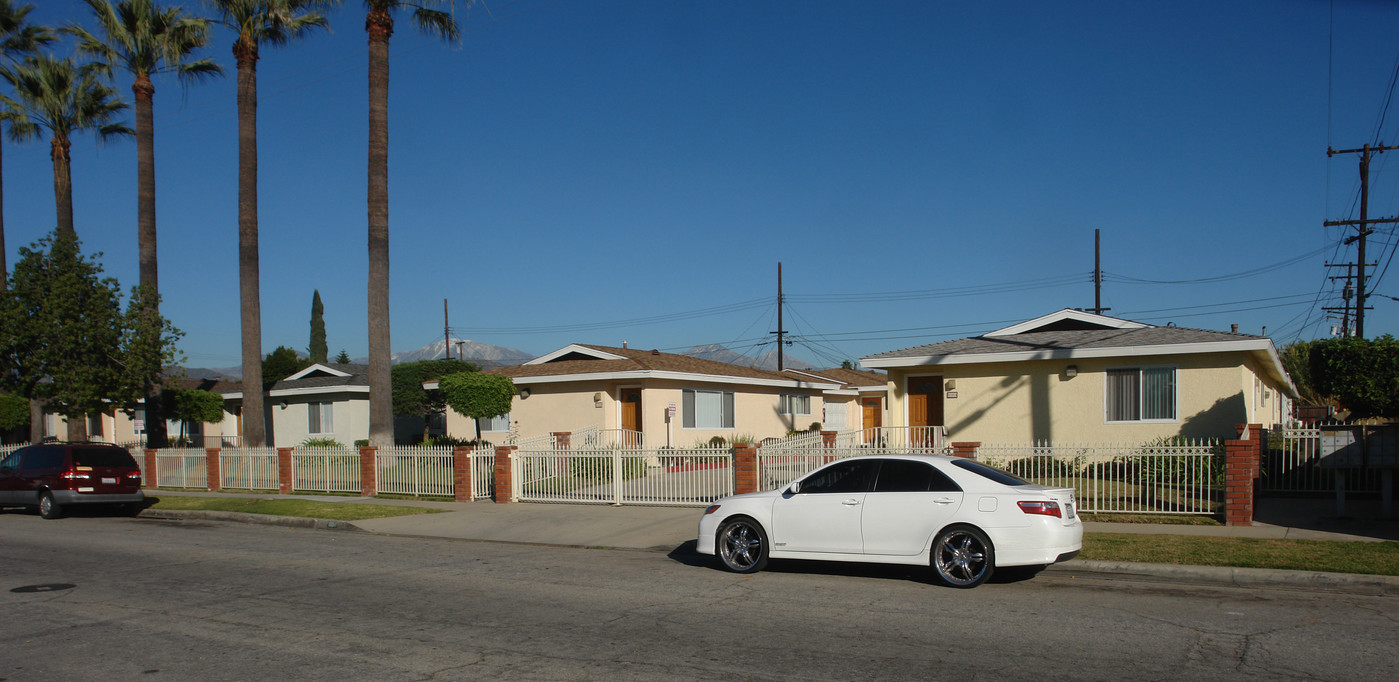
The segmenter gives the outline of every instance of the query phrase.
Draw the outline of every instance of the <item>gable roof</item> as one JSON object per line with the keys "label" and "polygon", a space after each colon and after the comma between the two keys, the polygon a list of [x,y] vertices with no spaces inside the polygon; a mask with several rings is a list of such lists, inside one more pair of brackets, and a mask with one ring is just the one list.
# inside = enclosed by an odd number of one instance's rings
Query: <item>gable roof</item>
{"label": "gable roof", "polygon": [[1264,371],[1295,397],[1296,389],[1283,367],[1271,339],[1262,336],[1169,326],[1160,327],[1067,309],[980,336],[941,342],[892,351],[862,358],[860,362],[864,367],[887,368],[1062,359],[1126,357],[1232,352],[1247,353],[1257,358]]}
{"label": "gable roof", "polygon": [[821,380],[828,380],[838,382],[846,389],[886,390],[888,378],[886,373],[873,371],[838,368],[816,370],[812,369],[805,370],[787,369],[783,371],[796,375],[802,375]]}
{"label": "gable roof", "polygon": [[[286,378],[273,383],[268,389],[268,397],[274,397],[336,393],[369,393],[368,365],[347,364],[343,365],[316,363]],[[231,384],[231,390],[221,391],[225,398],[242,398],[241,384]]]}
{"label": "gable roof", "polygon": [[590,380],[653,378],[818,389],[836,389],[840,384],[827,378],[803,377],[655,350],[643,350],[583,344],[573,344],[520,365],[491,369],[483,373],[510,377],[518,384]]}

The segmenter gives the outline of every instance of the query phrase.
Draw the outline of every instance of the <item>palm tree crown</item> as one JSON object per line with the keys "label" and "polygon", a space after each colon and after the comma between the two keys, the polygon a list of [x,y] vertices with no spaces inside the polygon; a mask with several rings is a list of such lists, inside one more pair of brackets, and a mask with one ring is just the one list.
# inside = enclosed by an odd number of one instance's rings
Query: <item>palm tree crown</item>
{"label": "palm tree crown", "polygon": [[325,27],[328,22],[318,11],[338,4],[338,0],[206,0],[222,16],[218,21],[233,31],[238,37],[234,49],[236,56],[240,48],[247,50],[253,59],[257,59],[257,47],[261,44],[282,45],[311,29]]}
{"label": "palm tree crown", "polygon": [[30,4],[16,7],[11,0],[0,0],[0,56],[12,61],[16,55],[31,52],[38,47],[52,42],[54,37],[47,27],[25,23],[27,16],[34,6]]}
{"label": "palm tree crown", "polygon": [[190,55],[209,41],[208,20],[185,16],[180,8],[161,8],[151,0],[120,0],[114,5],[111,0],[86,0],[105,38],[101,39],[77,24],[70,23],[62,31],[78,38],[78,51],[94,56],[107,67],[118,64],[138,78],[172,71],[184,79],[193,80],[220,74],[221,70],[210,58],[189,61]]}
{"label": "palm tree crown", "polygon": [[[392,28],[392,12],[398,9],[413,8],[413,22],[423,33],[441,38],[454,43],[460,41],[460,31],[452,10],[455,4],[454,0],[421,0],[421,4],[402,0],[364,0],[367,16],[366,23],[368,27],[381,16],[390,19],[387,28],[391,34]],[[444,4],[448,5],[450,11],[442,11],[433,8]],[[470,5],[470,0],[463,4]]]}

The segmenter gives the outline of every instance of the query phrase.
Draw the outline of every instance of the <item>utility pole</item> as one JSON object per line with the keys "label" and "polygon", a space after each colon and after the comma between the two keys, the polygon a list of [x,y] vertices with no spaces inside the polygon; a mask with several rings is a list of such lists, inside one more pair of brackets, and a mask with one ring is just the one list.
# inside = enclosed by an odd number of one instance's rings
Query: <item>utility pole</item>
{"label": "utility pole", "polygon": [[776,334],[777,338],[777,371],[781,372],[784,368],[784,340],[785,330],[783,324],[783,306],[784,300],[782,284],[782,265],[779,261],[778,269],[777,323],[778,330],[770,333]]}
{"label": "utility pole", "polygon": [[1367,143],[1358,149],[1334,150],[1328,147],[1327,153],[1328,158],[1337,154],[1360,153],[1359,171],[1361,183],[1360,216],[1359,221],[1325,221],[1324,226],[1353,226],[1357,228],[1357,235],[1352,239],[1347,239],[1346,243],[1358,241],[1356,282],[1355,293],[1356,300],[1355,311],[1355,337],[1364,338],[1364,317],[1366,293],[1366,239],[1370,232],[1368,225],[1378,223],[1392,223],[1399,222],[1399,218],[1368,219],[1368,183],[1371,155],[1391,150],[1399,149],[1399,146],[1385,146],[1382,142],[1373,147]]}
{"label": "utility pole", "polygon": [[1100,230],[1095,228],[1095,263],[1093,276],[1095,296],[1095,306],[1089,312],[1100,315],[1111,308],[1102,308],[1101,301],[1102,272],[1100,262]]}
{"label": "utility pole", "polygon": [[1343,263],[1337,264],[1325,263],[1325,267],[1337,267],[1346,268],[1346,274],[1339,276],[1327,276],[1330,281],[1341,280],[1345,281],[1342,294],[1344,306],[1340,307],[1323,307],[1324,311],[1330,313],[1340,313],[1342,322],[1340,336],[1344,338],[1351,337],[1353,328],[1351,300],[1354,295],[1354,289],[1352,283],[1354,276],[1350,270],[1356,266],[1352,263]]}
{"label": "utility pole", "polygon": [[451,348],[450,329],[448,321],[448,299],[444,298],[444,355],[445,359],[451,359]]}

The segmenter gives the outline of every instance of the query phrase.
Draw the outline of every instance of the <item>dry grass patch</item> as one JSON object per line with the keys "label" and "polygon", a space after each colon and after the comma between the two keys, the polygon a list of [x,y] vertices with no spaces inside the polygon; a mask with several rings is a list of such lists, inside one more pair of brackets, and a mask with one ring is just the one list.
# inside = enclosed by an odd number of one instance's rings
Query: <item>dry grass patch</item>
{"label": "dry grass patch", "polygon": [[1087,533],[1084,538],[1080,559],[1230,567],[1263,568],[1399,576],[1399,542],[1332,541],[1102,533]]}

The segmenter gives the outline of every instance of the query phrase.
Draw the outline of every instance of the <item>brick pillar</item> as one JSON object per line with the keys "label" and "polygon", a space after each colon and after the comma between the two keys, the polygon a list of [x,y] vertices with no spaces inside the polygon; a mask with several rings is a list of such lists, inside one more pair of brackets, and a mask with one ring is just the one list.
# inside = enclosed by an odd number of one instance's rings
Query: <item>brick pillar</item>
{"label": "brick pillar", "polygon": [[551,434],[555,440],[555,450],[564,451],[571,449],[571,432],[552,432]]}
{"label": "brick pillar", "polygon": [[975,457],[982,442],[954,442],[950,444],[953,456],[971,459]]}
{"label": "brick pillar", "polygon": [[1260,441],[1255,439],[1248,440],[1225,440],[1225,521],[1227,526],[1251,526],[1253,522],[1255,481],[1260,451]]}
{"label": "brick pillar", "polygon": [[822,430],[821,433],[823,444],[824,449],[834,449],[836,446],[837,431]]}
{"label": "brick pillar", "polygon": [[495,450],[494,469],[494,501],[498,503],[508,503],[513,501],[512,472],[512,452],[515,448],[511,446],[497,446]]}
{"label": "brick pillar", "polygon": [[735,494],[758,492],[757,451],[757,447],[751,443],[735,443],[733,447],[733,454],[735,485]]}
{"label": "brick pillar", "polygon": [[153,449],[144,449],[145,471],[145,486],[149,488],[158,488],[157,451]]}
{"label": "brick pillar", "polygon": [[376,478],[377,474],[376,461],[377,447],[368,446],[359,448],[360,460],[361,488],[361,495],[367,497],[374,496],[377,492],[377,483]]}
{"label": "brick pillar", "polygon": [[472,469],[474,448],[470,446],[454,446],[453,454],[454,501],[467,502],[474,500],[473,489]]}
{"label": "brick pillar", "polygon": [[280,494],[290,494],[293,490],[292,450],[289,448],[277,448],[278,489]]}
{"label": "brick pillar", "polygon": [[206,475],[207,489],[212,492],[220,490],[221,486],[220,449],[214,448],[206,449]]}

